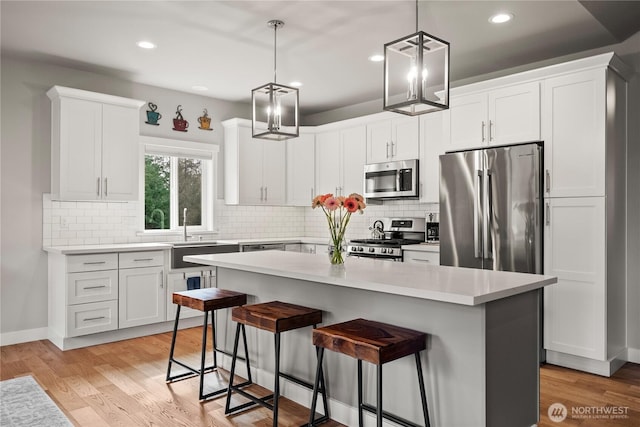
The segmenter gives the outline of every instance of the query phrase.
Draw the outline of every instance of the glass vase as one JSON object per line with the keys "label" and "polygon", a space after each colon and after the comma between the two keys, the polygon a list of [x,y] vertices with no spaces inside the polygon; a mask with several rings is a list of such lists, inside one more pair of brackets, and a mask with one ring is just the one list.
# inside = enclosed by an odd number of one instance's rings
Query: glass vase
{"label": "glass vase", "polygon": [[345,250],[344,243],[342,239],[340,239],[332,243],[334,244],[329,246],[329,260],[332,265],[344,265]]}

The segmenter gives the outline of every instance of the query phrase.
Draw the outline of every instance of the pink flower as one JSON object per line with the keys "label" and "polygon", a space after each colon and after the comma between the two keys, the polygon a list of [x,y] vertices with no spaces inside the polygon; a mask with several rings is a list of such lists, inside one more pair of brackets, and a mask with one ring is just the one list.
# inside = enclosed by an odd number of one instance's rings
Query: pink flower
{"label": "pink flower", "polygon": [[339,206],[339,203],[337,199],[333,197],[328,197],[324,202],[324,207],[329,210],[332,211],[336,210]]}
{"label": "pink flower", "polygon": [[364,202],[364,197],[357,193],[353,193],[348,196],[348,197],[356,200],[357,202],[362,203]]}
{"label": "pink flower", "polygon": [[351,213],[356,212],[359,208],[359,204],[357,200],[353,198],[349,197],[344,200],[344,206],[347,210],[347,211]]}
{"label": "pink flower", "polygon": [[319,195],[315,197],[312,201],[312,208],[321,207],[327,199],[333,196],[332,194],[325,194],[323,195]]}

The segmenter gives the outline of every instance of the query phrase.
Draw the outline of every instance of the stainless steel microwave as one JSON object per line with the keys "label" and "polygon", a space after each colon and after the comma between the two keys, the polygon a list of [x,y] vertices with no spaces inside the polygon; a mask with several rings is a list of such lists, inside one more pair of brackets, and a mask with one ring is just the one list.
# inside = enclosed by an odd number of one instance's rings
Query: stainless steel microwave
{"label": "stainless steel microwave", "polygon": [[372,199],[416,198],[419,196],[418,185],[418,167],[419,161],[416,159],[412,160],[397,161],[371,164],[364,165],[364,197]]}

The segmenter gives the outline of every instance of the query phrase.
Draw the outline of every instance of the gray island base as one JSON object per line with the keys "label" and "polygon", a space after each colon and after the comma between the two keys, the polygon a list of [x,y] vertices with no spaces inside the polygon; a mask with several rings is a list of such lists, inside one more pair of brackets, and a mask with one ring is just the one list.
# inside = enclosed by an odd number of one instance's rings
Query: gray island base
{"label": "gray island base", "polygon": [[[326,255],[272,251],[184,257],[186,261],[217,267],[217,287],[248,293],[248,304],[277,300],[322,309],[324,313],[323,324],[331,324],[361,317],[428,333],[427,351],[422,354],[431,424],[440,427],[528,427],[537,423],[539,415],[539,294],[542,287],[556,282],[556,277],[392,262],[377,260],[348,258],[343,269],[331,267]],[[331,418],[348,426],[357,425],[356,360],[328,351],[324,356]],[[421,424],[421,409],[414,359],[404,358],[385,365],[383,380],[385,410]],[[311,330],[306,329],[283,333],[281,367],[284,371],[312,382],[315,371],[316,353],[311,341]],[[274,347],[272,335],[248,327],[249,350],[255,381],[269,389],[273,388]],[[229,349],[232,345],[235,325],[223,311],[217,315],[218,341]],[[283,380],[281,387],[283,395],[307,407],[312,399],[310,391]],[[375,402],[375,367],[364,362],[365,396],[367,402]],[[374,425],[374,418],[366,414],[366,425]],[[227,368],[231,365],[227,357],[222,364]]]}

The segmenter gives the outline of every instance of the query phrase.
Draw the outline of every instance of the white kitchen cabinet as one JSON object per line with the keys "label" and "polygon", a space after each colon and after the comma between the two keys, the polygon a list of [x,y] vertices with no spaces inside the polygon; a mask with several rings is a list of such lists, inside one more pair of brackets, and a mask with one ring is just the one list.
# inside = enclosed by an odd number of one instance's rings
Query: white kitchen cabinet
{"label": "white kitchen cabinet", "polygon": [[399,117],[399,118],[380,120],[367,124],[367,163],[377,163],[398,160],[404,160],[417,159],[419,155],[419,121],[417,117]]}
{"label": "white kitchen cabinet", "polygon": [[574,73],[548,79],[544,81],[543,136],[545,144],[545,193],[547,197],[570,197],[605,196],[606,124],[607,117],[606,102],[606,69],[602,68]]}
{"label": "white kitchen cabinet", "polygon": [[299,243],[288,243],[290,244],[285,244],[285,251],[294,252],[301,252],[301,246],[303,246]]}
{"label": "white kitchen cabinet", "polygon": [[308,253],[315,254],[316,252],[316,246],[318,245],[310,244],[306,244],[302,243],[304,244],[300,244],[300,252],[304,253]]}
{"label": "white kitchen cabinet", "polygon": [[452,96],[450,104],[450,123],[447,137],[450,145],[449,150],[456,150],[481,147],[488,145],[499,145],[540,140],[540,82],[530,82],[477,93]]}
{"label": "white kitchen cabinet", "polygon": [[164,270],[162,266],[149,267],[122,269],[119,272],[119,328],[123,328],[143,325],[160,322],[166,319],[165,310],[166,306],[164,280]]}
{"label": "white kitchen cabinet", "polygon": [[558,277],[558,283],[544,288],[544,345],[546,349],[598,360],[606,360],[606,266],[605,199],[601,197],[583,198],[548,199],[545,206],[544,267],[545,274]]}
{"label": "white kitchen cabinet", "polygon": [[352,193],[362,193],[364,180],[363,176],[366,159],[366,126],[357,126],[350,128],[319,133],[316,138],[316,177],[317,189],[316,194],[330,193],[347,196]]}
{"label": "white kitchen cabinet", "polygon": [[301,133],[299,137],[290,139],[286,141],[286,154],[287,158],[286,162],[287,170],[286,178],[287,186],[287,193],[286,197],[287,205],[296,206],[310,206],[315,192],[315,135],[312,133]]}
{"label": "white kitchen cabinet", "polygon": [[[187,280],[191,278],[198,278],[200,283],[200,288],[207,288],[216,287],[216,269],[210,269],[208,270],[203,270],[175,271],[167,274],[167,288],[166,311],[166,320],[169,321],[175,320],[176,306],[173,302],[173,293],[188,290]],[[203,312],[182,306],[180,313],[180,319],[185,318],[203,316]]]}
{"label": "white kitchen cabinet", "polygon": [[558,277],[558,283],[544,289],[544,345],[549,363],[609,376],[624,363],[626,357],[627,227],[626,203],[627,149],[627,88],[625,67],[614,57],[602,55],[609,61],[598,66],[546,79],[543,112],[546,178],[545,187],[545,202],[544,273]]}
{"label": "white kitchen cabinet", "polygon": [[420,203],[439,203],[439,185],[440,173],[439,156],[443,154],[446,150],[444,125],[445,127],[445,118],[449,113],[446,111],[440,111],[420,116],[420,161],[419,165],[420,183]]}
{"label": "white kitchen cabinet", "polygon": [[50,255],[48,260],[49,274],[49,283],[48,288],[49,298],[48,319],[50,339],[69,337],[74,337],[118,329],[118,261],[117,254],[109,253],[66,256],[56,255]]}
{"label": "white kitchen cabinet", "polygon": [[440,261],[439,252],[416,251],[403,249],[403,262],[417,263],[424,264],[435,265],[439,265]]}
{"label": "white kitchen cabinet", "polygon": [[285,141],[274,141],[252,138],[250,121],[241,119],[231,119],[222,123],[224,128],[225,186],[225,202],[229,204],[252,205],[284,205],[286,197],[286,169],[285,165],[286,157],[286,148]]}
{"label": "white kitchen cabinet", "polygon": [[145,102],[57,86],[53,86],[47,93],[52,102],[52,114],[51,151],[52,165],[51,169],[52,195],[53,200],[138,200],[139,136],[139,108]]}

